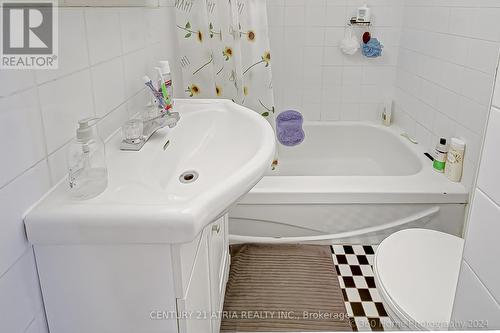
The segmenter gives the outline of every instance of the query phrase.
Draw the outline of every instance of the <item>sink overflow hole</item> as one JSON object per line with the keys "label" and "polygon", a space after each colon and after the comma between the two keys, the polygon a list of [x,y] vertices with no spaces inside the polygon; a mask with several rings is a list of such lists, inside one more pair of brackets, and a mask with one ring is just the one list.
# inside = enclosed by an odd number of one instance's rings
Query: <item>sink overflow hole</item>
{"label": "sink overflow hole", "polygon": [[190,170],[192,171],[187,171],[181,174],[179,178],[179,179],[181,183],[191,183],[195,181],[198,177],[198,173],[195,171],[194,171]]}

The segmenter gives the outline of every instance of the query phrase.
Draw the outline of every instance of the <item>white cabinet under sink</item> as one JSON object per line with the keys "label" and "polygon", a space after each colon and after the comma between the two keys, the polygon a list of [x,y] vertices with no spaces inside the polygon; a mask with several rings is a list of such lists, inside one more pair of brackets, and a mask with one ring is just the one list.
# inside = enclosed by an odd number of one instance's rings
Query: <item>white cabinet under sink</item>
{"label": "white cabinet under sink", "polygon": [[[132,152],[120,150],[122,138],[119,130],[106,142],[106,160],[108,168],[108,184],[104,192],[89,200],[75,200],[67,195],[67,184],[61,183],[44,196],[26,215],[24,219],[28,240],[34,247],[46,312],[51,333],[162,333],[179,332],[214,333],[219,330],[220,320],[218,313],[222,308],[229,265],[227,210],[262,178],[274,159],[275,147],[275,135],[271,126],[260,114],[228,100],[209,99],[175,100],[175,110],[182,116],[175,127],[159,129],[140,150]],[[180,178],[186,171],[198,173],[198,177],[188,184]]]}
{"label": "white cabinet under sink", "polygon": [[201,332],[206,333],[219,331],[220,323],[219,315],[222,310],[230,259],[229,252],[227,228],[228,219],[226,214],[204,228],[202,232],[191,242],[180,244],[65,244],[38,245],[34,246],[48,321],[51,333],[89,333],[112,333]]}
{"label": "white cabinet under sink", "polygon": [[[229,264],[230,258],[228,250],[228,219],[227,214],[225,216],[205,228],[200,238],[200,242],[191,274],[190,279],[186,286],[186,290],[182,297],[177,299],[177,308],[181,318],[179,318],[179,332],[183,333],[192,332],[218,332],[220,325],[220,313],[222,312],[225,288],[229,270]],[[177,257],[182,259],[187,254],[183,254],[182,246],[180,253]]]}

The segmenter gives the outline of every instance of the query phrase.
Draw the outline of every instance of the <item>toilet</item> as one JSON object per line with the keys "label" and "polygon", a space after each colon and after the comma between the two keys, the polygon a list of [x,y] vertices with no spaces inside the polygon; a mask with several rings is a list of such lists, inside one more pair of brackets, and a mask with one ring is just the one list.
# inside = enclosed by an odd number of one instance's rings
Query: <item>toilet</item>
{"label": "toilet", "polygon": [[432,230],[422,229],[407,229],[395,233],[383,240],[376,251],[373,265],[376,285],[387,313],[397,328],[404,330],[447,330],[450,321],[462,255],[464,240],[456,236]]}

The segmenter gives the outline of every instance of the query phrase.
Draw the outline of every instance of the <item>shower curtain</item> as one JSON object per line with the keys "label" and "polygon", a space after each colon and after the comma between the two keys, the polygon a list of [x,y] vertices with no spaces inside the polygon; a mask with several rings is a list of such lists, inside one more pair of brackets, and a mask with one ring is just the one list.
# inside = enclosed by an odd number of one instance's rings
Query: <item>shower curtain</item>
{"label": "shower curtain", "polygon": [[186,96],[192,98],[228,98],[259,113],[264,117],[275,127],[275,113],[271,71],[271,57],[268,34],[266,6],[265,0],[175,0],[176,20],[180,59]]}

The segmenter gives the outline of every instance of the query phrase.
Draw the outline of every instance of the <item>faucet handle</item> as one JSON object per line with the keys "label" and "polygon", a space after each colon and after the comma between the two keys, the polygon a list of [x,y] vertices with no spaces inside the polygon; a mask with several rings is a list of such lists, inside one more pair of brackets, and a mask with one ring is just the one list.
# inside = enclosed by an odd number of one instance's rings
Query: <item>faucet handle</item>
{"label": "faucet handle", "polygon": [[128,150],[137,151],[141,149],[144,144],[145,144],[146,140],[143,134],[143,122],[138,119],[134,119],[126,121],[122,128],[122,141],[120,145],[120,150]]}
{"label": "faucet handle", "polygon": [[125,142],[132,143],[137,143],[141,140],[143,140],[143,123],[141,120],[137,119],[133,119],[126,121],[122,127],[122,138]]}

